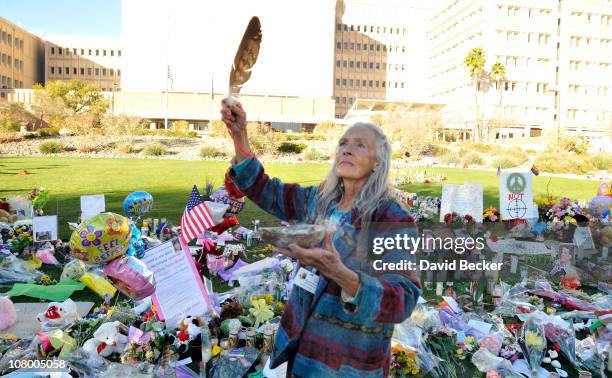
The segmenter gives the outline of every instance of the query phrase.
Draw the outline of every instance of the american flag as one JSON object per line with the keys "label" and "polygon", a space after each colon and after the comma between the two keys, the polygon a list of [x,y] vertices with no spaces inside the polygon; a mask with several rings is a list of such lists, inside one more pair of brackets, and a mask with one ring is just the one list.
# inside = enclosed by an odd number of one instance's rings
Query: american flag
{"label": "american flag", "polygon": [[167,65],[167,79],[170,81],[170,85],[173,90],[173,88],[174,78],[169,65]]}
{"label": "american flag", "polygon": [[203,199],[200,195],[196,185],[194,186],[188,200],[180,222],[181,230],[181,239],[186,245],[201,233],[215,225],[214,220],[210,212]]}

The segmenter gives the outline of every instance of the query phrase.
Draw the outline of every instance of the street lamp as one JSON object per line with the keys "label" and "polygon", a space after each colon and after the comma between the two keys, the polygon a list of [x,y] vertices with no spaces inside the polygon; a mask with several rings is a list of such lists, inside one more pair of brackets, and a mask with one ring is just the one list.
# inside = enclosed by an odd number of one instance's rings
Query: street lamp
{"label": "street lamp", "polygon": [[556,113],[556,117],[557,137],[557,141],[558,145],[560,143],[561,123],[560,119],[561,119],[560,96],[560,92],[559,88],[555,85],[553,85],[548,88],[547,92],[552,93],[554,93],[555,97],[554,98],[554,108]]}

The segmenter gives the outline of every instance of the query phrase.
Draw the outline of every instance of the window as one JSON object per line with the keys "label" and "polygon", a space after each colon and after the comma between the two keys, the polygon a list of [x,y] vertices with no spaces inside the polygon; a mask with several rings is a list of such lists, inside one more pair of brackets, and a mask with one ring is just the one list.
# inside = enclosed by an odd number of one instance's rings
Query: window
{"label": "window", "polygon": [[379,51],[380,51],[380,44],[377,44],[376,46],[376,50]]}
{"label": "window", "polygon": [[62,55],[62,48],[60,47],[58,47],[58,55]]}
{"label": "window", "polygon": [[118,57],[121,57],[121,50],[118,50]]}
{"label": "window", "polygon": [[360,69],[360,65],[361,63],[362,62],[358,61],[356,63],[356,68],[359,69]]}
{"label": "window", "polygon": [[372,69],[373,69],[374,65],[374,63],[372,62],[369,63],[369,68]]}
{"label": "window", "polygon": [[98,56],[99,56],[99,51],[97,48],[95,51],[95,55]]}
{"label": "window", "polygon": [[70,71],[69,67],[65,67],[65,73],[67,76],[70,72]]}
{"label": "window", "polygon": [[80,75],[83,76],[84,76],[84,68],[81,68],[80,71]]}
{"label": "window", "polygon": [[355,85],[356,87],[360,87],[360,80],[355,80]]}
{"label": "window", "polygon": [[104,48],[103,52],[103,56],[106,56],[106,51]]}
{"label": "window", "polygon": [[376,69],[379,70],[380,68],[380,63],[377,62],[376,65]]}
{"label": "window", "polygon": [[51,47],[51,55],[55,55],[55,48],[53,47]]}
{"label": "window", "polygon": [[385,88],[386,86],[386,81],[382,81],[382,87]]}
{"label": "window", "polygon": [[88,76],[92,76],[92,68],[88,68],[87,71],[88,73],[87,74]]}
{"label": "window", "polygon": [[354,82],[353,79],[349,79],[349,87],[353,87]]}
{"label": "window", "polygon": [[366,87],[366,82],[367,84],[366,80],[362,80],[362,86],[365,87]]}
{"label": "window", "polygon": [[340,67],[340,60],[336,60],[336,67]]}
{"label": "window", "polygon": [[55,74],[55,68],[56,67],[52,66],[50,68],[50,74],[53,74],[51,75]]}
{"label": "window", "polygon": [[91,56],[92,54],[92,49],[88,49],[88,56]]}
{"label": "window", "polygon": [[346,100],[347,98],[346,97],[342,97],[342,104],[346,104]]}
{"label": "window", "polygon": [[7,42],[10,46],[12,43],[12,36],[11,34],[7,34]]}
{"label": "window", "polygon": [[121,72],[118,68],[117,72],[117,76],[121,76]]}
{"label": "window", "polygon": [[336,104],[340,104],[340,97],[336,97],[335,100]]}
{"label": "window", "polygon": [[340,79],[338,78],[336,78],[336,86],[340,86]]}
{"label": "window", "polygon": [[362,44],[358,43],[356,45],[357,50],[360,51],[361,49],[361,45]]}
{"label": "window", "polygon": [[379,81],[375,81],[375,85],[378,89],[379,85]]}
{"label": "window", "polygon": [[77,75],[77,69],[75,66],[73,69],[73,75]]}
{"label": "window", "polygon": [[350,61],[349,64],[349,68],[354,68],[354,61]]}
{"label": "window", "polygon": [[374,51],[374,44],[370,44],[370,51]]}
{"label": "window", "polygon": [[351,104],[352,105],[354,101],[353,97],[350,97],[349,100],[349,104]]}
{"label": "window", "polygon": [[343,45],[343,49],[348,49],[348,42],[344,42]]}
{"label": "window", "polygon": [[337,42],[336,44],[336,48],[339,49],[341,49],[341,42]]}
{"label": "window", "polygon": [[343,29],[344,31],[348,31],[348,26],[345,24],[343,24]]}
{"label": "window", "polygon": [[401,82],[401,88],[404,88],[404,82]]}
{"label": "window", "polygon": [[347,84],[347,80],[346,79],[342,79],[342,86],[346,86]]}
{"label": "window", "polygon": [[341,63],[343,63],[343,67],[346,68],[347,68],[347,61],[345,60]]}
{"label": "window", "polygon": [[73,48],[73,55],[77,55],[77,48]]}
{"label": "window", "polygon": [[20,50],[23,50],[24,46],[24,41],[22,40],[20,40]]}
{"label": "window", "polygon": [[99,68],[95,68],[95,76],[100,76]]}
{"label": "window", "polygon": [[350,49],[353,50],[355,49],[355,43],[350,43]]}
{"label": "window", "polygon": [[369,84],[368,82],[369,86],[368,84],[369,87],[373,87],[373,80],[369,80]]}
{"label": "window", "polygon": [[337,31],[342,31],[342,24],[337,24]]}
{"label": "window", "polygon": [[81,55],[84,55],[84,49],[81,49],[80,52]]}
{"label": "window", "polygon": [[6,33],[4,30],[2,33],[2,37],[1,37],[3,42],[7,41],[6,40]]}

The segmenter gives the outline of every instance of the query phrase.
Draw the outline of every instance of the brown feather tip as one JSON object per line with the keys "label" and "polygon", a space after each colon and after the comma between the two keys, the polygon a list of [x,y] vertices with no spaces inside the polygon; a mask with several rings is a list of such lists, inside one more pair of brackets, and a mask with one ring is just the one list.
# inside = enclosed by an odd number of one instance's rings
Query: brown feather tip
{"label": "brown feather tip", "polygon": [[234,59],[233,65],[230,74],[230,87],[232,93],[239,93],[241,88],[250,78],[252,69],[257,60],[262,39],[261,25],[258,17],[254,16],[251,19],[245,31]]}

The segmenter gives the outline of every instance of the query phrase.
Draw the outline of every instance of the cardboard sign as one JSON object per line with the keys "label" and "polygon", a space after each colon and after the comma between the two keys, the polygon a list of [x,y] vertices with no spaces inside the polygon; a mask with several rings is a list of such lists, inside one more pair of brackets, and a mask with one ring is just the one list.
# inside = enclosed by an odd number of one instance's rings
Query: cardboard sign
{"label": "cardboard sign", "polygon": [[147,251],[142,259],[154,274],[156,285],[156,290],[152,297],[152,301],[162,319],[166,321],[167,327],[177,328],[181,320],[187,316],[200,316],[205,314],[212,305],[208,293],[196,268],[188,246],[175,238]]}
{"label": "cardboard sign", "polygon": [[51,216],[42,216],[33,218],[33,237],[35,242],[52,241],[58,239],[58,232],[57,215]]}
{"label": "cardboard sign", "polygon": [[537,208],[535,208],[533,201],[533,189],[532,174],[529,172],[505,172],[500,175],[500,211],[502,218],[507,220],[512,219],[532,219],[537,213]]}
{"label": "cardboard sign", "polygon": [[458,214],[462,216],[469,214],[473,217],[475,222],[482,223],[483,205],[483,189],[480,184],[466,183],[462,185],[453,185],[451,184],[443,185],[442,192],[440,216],[440,222],[444,222],[444,216],[448,213],[456,212]]}
{"label": "cardboard sign", "polygon": [[97,195],[86,195],[80,197],[82,219],[83,221],[95,215],[102,213],[106,211],[105,206],[105,198],[103,194]]}

